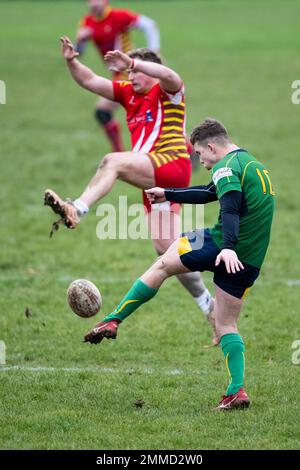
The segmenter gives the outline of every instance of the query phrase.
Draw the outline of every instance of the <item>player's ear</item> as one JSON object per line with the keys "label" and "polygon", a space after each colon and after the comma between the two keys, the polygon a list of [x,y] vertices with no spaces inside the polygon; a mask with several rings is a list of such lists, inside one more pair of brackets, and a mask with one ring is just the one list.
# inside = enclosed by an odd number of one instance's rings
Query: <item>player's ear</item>
{"label": "player's ear", "polygon": [[215,152],[215,148],[214,144],[210,143],[208,143],[207,146],[208,150],[210,150],[213,154]]}

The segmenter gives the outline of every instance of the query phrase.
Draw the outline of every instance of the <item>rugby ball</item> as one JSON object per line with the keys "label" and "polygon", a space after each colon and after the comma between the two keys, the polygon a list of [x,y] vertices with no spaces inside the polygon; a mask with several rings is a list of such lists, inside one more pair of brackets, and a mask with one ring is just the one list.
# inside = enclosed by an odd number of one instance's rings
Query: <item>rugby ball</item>
{"label": "rugby ball", "polygon": [[97,314],[102,306],[102,298],[100,293],[97,287],[91,282],[85,279],[77,279],[72,282],[69,286],[67,290],[67,300],[70,307],[74,313],[81,317],[89,318]]}

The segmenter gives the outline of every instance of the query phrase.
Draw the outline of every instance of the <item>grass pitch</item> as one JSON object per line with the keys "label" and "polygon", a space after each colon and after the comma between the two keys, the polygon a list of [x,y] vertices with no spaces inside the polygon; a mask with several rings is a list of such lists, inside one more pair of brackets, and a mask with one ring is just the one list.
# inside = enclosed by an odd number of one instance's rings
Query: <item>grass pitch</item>
{"label": "grass pitch", "polygon": [[[196,1],[179,2],[165,1],[125,2],[127,6],[158,19],[161,28],[163,52],[168,64],[182,74],[186,85],[188,109],[188,130],[208,114],[223,121],[238,144],[248,149],[269,167],[278,197],[271,245],[261,276],[246,302],[239,325],[246,344],[247,390],[253,402],[249,411],[226,414],[213,412],[213,408],[224,391],[227,379],[221,350],[205,348],[211,338],[209,328],[187,293],[171,278],[155,299],[133,315],[122,325],[117,342],[104,341],[98,348],[82,343],[83,334],[96,321],[77,318],[67,307],[65,293],[70,280],[81,277],[87,278],[99,285],[104,301],[103,313],[109,312],[155,257],[150,240],[98,240],[96,236],[97,217],[94,210],[75,232],[61,229],[52,241],[47,237],[53,217],[42,204],[43,189],[52,187],[65,196],[77,196],[109,148],[92,117],[95,97],[76,86],[69,77],[60,55],[58,39],[62,33],[73,37],[78,20],[85,10],[82,2],[1,2],[0,78],[7,85],[7,105],[0,105],[1,131],[1,229],[0,275],[1,295],[0,340],[5,341],[7,350],[6,366],[0,366],[0,449],[290,449],[299,447],[299,366],[292,364],[292,342],[300,338],[299,319],[299,147],[299,107],[291,103],[291,82],[300,78],[299,25],[300,5],[297,1],[237,0]],[[126,194],[132,203],[140,200],[140,191],[119,182],[104,201],[117,205],[119,194]],[[104,70],[93,48],[89,47],[84,62],[100,73]],[[213,224],[219,205],[213,204],[205,210],[205,225]],[[210,175],[199,169],[193,176],[193,184],[207,183]],[[135,408],[134,401],[144,400],[143,408]],[[212,288],[210,273],[204,278]],[[140,43],[141,36],[135,33],[135,40]],[[25,308],[32,314],[26,318]]]}

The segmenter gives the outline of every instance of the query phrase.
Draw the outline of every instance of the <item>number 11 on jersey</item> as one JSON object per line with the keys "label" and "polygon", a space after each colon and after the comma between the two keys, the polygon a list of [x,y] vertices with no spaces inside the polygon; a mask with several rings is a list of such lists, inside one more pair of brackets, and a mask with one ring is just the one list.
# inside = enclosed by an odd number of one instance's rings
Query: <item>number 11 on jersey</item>
{"label": "number 11 on jersey", "polygon": [[268,174],[268,170],[264,169],[263,172],[267,180],[267,183],[266,182],[260,170],[261,169],[256,168],[256,171],[261,181],[262,185],[263,193],[266,194],[267,194],[267,185],[268,183],[269,189],[269,194],[273,195],[273,196],[275,195],[270,178]]}

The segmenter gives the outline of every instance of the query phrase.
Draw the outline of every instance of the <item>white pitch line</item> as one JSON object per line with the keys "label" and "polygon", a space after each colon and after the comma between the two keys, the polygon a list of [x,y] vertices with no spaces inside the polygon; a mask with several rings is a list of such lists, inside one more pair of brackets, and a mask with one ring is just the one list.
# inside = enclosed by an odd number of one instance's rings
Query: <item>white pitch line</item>
{"label": "white pitch line", "polygon": [[4,366],[0,366],[0,373],[3,372],[21,371],[28,372],[54,372],[79,373],[83,372],[90,373],[121,374],[119,373],[132,374],[159,375],[166,376],[189,375],[200,375],[206,372],[199,370],[198,371],[194,370],[185,371],[182,369],[153,369],[149,368],[137,369],[129,369],[105,368],[96,368],[89,367],[85,368],[71,367],[64,367],[60,368],[39,366],[35,367],[25,366],[6,366],[2,365]]}

